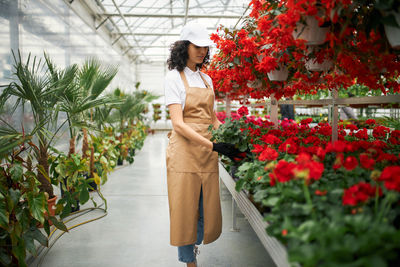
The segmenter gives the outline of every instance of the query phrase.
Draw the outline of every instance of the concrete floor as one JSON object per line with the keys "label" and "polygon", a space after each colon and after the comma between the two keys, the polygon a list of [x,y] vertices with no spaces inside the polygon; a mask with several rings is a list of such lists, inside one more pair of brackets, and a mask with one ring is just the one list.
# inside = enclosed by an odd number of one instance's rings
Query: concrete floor
{"label": "concrete floor", "polygon": [[[171,266],[186,266],[177,260],[177,248],[169,245],[169,221],[165,159],[165,151],[168,141],[165,131],[148,136],[142,149],[137,155],[133,164],[121,167],[110,174],[108,182],[102,187],[102,192],[108,202],[108,215],[101,219],[80,226],[63,235],[48,252],[40,266],[52,267],[105,266],[134,266],[142,267]],[[223,216],[223,231],[219,239],[210,244],[200,246],[200,255],[198,255],[198,265],[204,267],[260,267],[275,266],[270,257],[260,242],[247,221],[240,213],[236,222],[240,232],[231,232],[231,197],[229,191],[222,185],[221,201]],[[99,210],[95,210],[86,214],[67,224],[68,227],[100,216],[105,213]],[[95,192],[91,194],[99,205],[101,201]],[[29,266],[37,266],[40,258],[36,258]],[[94,206],[89,201],[81,209]],[[60,232],[58,230],[49,242],[51,243]]]}

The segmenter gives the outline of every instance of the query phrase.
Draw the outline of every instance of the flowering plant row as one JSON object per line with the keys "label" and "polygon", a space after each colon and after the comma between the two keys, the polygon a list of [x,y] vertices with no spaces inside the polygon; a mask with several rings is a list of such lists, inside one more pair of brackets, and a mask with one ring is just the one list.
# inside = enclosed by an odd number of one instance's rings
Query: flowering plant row
{"label": "flowering plant row", "polygon": [[[215,82],[215,87],[221,97],[227,94],[233,99],[261,98],[273,95],[279,100],[282,96],[290,97],[296,94],[314,94],[318,91],[341,87],[346,88],[356,82],[365,85],[374,90],[380,90],[385,94],[390,90],[398,93],[400,89],[398,80],[400,68],[398,52],[390,47],[386,38],[380,21],[370,22],[381,5],[375,1],[361,1],[341,0],[337,1],[327,0],[295,1],[291,0],[279,1],[251,0],[251,13],[246,19],[243,28],[235,30],[220,28],[217,34],[213,34],[212,38],[219,50],[211,62],[208,72]],[[285,70],[288,77],[285,81],[274,81],[269,75],[277,70]],[[322,34],[317,43],[311,39],[314,29]]]}
{"label": "flowering plant row", "polygon": [[330,139],[332,128],[328,123],[320,123],[314,127],[310,127],[311,119],[302,120],[300,124],[292,123],[274,128],[269,120],[247,116],[247,109],[243,107],[237,112],[241,117],[233,120],[229,119],[218,129],[213,131],[213,138],[222,141],[235,143],[241,151],[251,150],[252,155],[240,162],[228,162],[231,166],[236,165],[237,169],[236,175],[239,179],[236,183],[236,190],[246,190],[257,205],[268,223],[267,232],[281,241],[287,248],[290,262],[299,262],[302,266],[338,266],[342,264],[352,264],[356,266],[390,266],[400,261],[400,132],[377,124],[373,119],[366,122],[374,127],[369,132],[366,128],[359,129],[353,124],[339,126],[339,140],[333,144]]}

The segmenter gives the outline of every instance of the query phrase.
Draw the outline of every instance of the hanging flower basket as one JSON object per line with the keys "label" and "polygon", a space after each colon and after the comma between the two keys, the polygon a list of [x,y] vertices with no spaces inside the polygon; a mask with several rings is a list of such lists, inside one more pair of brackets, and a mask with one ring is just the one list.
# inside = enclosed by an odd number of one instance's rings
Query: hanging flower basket
{"label": "hanging flower basket", "polygon": [[280,63],[279,65],[278,63],[278,68],[275,70],[267,73],[268,77],[270,81],[286,81],[288,77],[288,71],[287,67]]}
{"label": "hanging flower basket", "polygon": [[[386,35],[389,42],[393,49],[400,49],[400,28],[398,27],[390,26],[385,24],[384,26]],[[400,13],[394,12],[392,12],[398,24],[400,25]]]}
{"label": "hanging flower basket", "polygon": [[232,81],[231,85],[232,83],[232,88],[236,89],[240,87],[240,86],[236,81]]}
{"label": "hanging flower basket", "polygon": [[256,80],[247,82],[247,86],[251,88],[261,88],[262,86],[262,80],[260,79],[254,79]]}
{"label": "hanging flower basket", "polygon": [[320,27],[319,24],[318,20],[313,16],[306,16],[305,20],[307,24],[299,23],[298,23],[296,28],[293,32],[292,34],[294,39],[303,39],[307,41],[306,45],[320,45],[324,43],[326,38],[326,36],[329,30],[329,27]]}
{"label": "hanging flower basket", "polygon": [[325,72],[331,69],[333,65],[333,64],[332,60],[328,59],[323,59],[325,60],[321,63],[318,63],[315,58],[311,58],[306,61],[305,64],[306,69],[310,71],[323,71]]}

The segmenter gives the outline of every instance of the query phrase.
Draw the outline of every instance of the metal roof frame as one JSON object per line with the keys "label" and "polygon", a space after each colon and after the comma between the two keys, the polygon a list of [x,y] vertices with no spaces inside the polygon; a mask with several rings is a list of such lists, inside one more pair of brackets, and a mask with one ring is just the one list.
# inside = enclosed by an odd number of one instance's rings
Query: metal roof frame
{"label": "metal roof frame", "polygon": [[145,0],[64,0],[72,7],[79,4],[86,7],[87,11],[86,21],[98,32],[107,32],[110,45],[119,47],[118,51],[123,55],[125,55],[132,61],[139,62],[149,62],[160,61],[163,55],[167,57],[170,44],[177,40],[181,27],[191,20],[196,20],[206,26],[210,33],[215,32],[220,23],[227,27],[234,28],[238,23],[247,11],[250,0]]}

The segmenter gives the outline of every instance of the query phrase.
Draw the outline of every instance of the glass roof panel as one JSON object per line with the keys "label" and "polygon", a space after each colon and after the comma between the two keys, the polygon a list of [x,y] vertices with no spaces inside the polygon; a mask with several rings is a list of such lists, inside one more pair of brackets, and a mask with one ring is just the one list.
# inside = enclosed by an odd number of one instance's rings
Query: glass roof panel
{"label": "glass roof panel", "polygon": [[242,15],[249,12],[247,8],[250,0],[145,0],[95,0],[105,13],[100,14],[104,19],[109,18],[111,22],[116,25],[111,27],[114,38],[123,38],[126,43],[127,53],[136,55],[136,60],[143,62],[147,62],[165,60],[168,55],[170,45],[179,38],[179,34],[181,29],[184,24],[190,21],[195,21],[206,26],[210,33],[215,32],[218,26],[222,24],[227,27],[233,28],[238,22]]}

